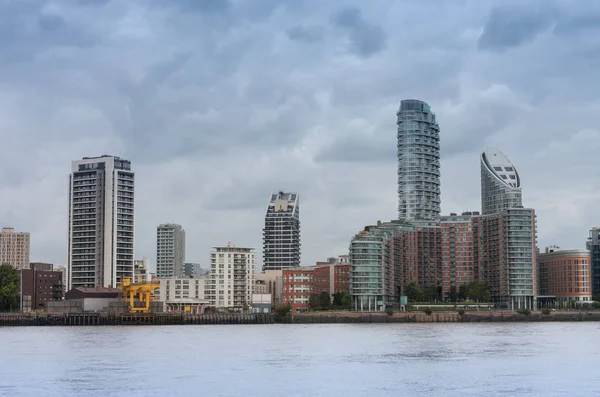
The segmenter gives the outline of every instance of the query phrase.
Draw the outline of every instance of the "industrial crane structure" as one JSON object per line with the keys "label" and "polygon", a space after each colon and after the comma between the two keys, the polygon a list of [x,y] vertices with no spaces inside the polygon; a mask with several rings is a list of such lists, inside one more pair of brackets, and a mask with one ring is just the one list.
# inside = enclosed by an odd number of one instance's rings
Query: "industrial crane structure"
{"label": "industrial crane structure", "polygon": [[121,285],[119,287],[123,292],[123,298],[125,302],[129,302],[129,311],[133,313],[139,312],[146,313],[150,312],[150,303],[157,298],[153,291],[157,290],[160,286],[160,281],[157,280],[145,283],[132,283],[130,278],[123,278]]}

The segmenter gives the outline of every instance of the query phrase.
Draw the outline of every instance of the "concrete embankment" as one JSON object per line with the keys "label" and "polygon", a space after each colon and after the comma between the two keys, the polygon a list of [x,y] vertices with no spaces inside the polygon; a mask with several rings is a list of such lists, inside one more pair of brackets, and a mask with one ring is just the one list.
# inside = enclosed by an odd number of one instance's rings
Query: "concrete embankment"
{"label": "concrete embankment", "polygon": [[271,324],[275,321],[271,314],[207,314],[195,315],[189,314],[185,315],[169,313],[129,314],[81,313],[54,314],[50,313],[27,314],[21,313],[0,313],[0,326],[86,326],[109,325],[184,325],[188,324],[207,325],[244,324]]}
{"label": "concrete embankment", "polygon": [[461,315],[456,312],[434,312],[429,315],[423,312],[401,313],[395,313],[391,316],[384,313],[356,313],[350,312],[328,313],[306,313],[293,316],[288,322],[299,324],[354,323],[358,324],[363,323],[463,323],[486,322],[546,322],[569,321],[600,321],[600,312],[585,312],[576,311],[572,312],[553,312],[547,315],[537,312],[533,312],[527,315],[514,312],[468,312]]}

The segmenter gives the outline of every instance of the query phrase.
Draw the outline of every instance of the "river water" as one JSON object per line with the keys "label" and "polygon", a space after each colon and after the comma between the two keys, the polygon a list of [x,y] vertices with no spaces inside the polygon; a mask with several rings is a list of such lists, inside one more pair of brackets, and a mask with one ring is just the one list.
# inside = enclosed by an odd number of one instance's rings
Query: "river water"
{"label": "river water", "polygon": [[42,327],[0,328],[0,396],[165,396],[310,396],[550,396],[591,396],[600,393],[600,323],[517,323],[513,324],[401,324],[353,325],[281,325],[81,327]]}

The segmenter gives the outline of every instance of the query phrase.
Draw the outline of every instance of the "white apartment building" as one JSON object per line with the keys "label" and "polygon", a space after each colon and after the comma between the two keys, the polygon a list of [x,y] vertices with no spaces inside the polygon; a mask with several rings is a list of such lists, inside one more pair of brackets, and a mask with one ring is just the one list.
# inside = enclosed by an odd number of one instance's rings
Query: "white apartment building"
{"label": "white apartment building", "polygon": [[170,311],[183,312],[187,310],[192,313],[200,313],[203,306],[207,306],[209,302],[206,298],[206,285],[209,279],[205,277],[199,278],[170,278],[160,279],[160,287],[158,291],[159,302],[163,302],[165,311]]}
{"label": "white apartment building", "polygon": [[149,270],[150,264],[150,259],[145,257],[143,258],[134,260],[134,270],[133,283],[148,283],[151,279]]}
{"label": "white apartment building", "polygon": [[181,225],[175,224],[162,224],[157,227],[157,278],[161,278],[184,277],[185,248],[185,232]]}
{"label": "white apartment building", "polygon": [[30,234],[25,232],[15,232],[14,228],[10,227],[5,227],[0,230],[0,264],[8,264],[19,270],[24,269],[29,269],[30,265]]}
{"label": "white apartment building", "polygon": [[250,306],[252,299],[252,295],[254,280],[254,274],[256,261],[254,249],[250,248],[237,247],[230,242],[227,246],[221,247],[214,247],[210,255],[211,271],[210,280],[207,286],[206,296],[210,303],[218,308],[229,308],[240,311],[246,306]]}
{"label": "white apartment building", "polygon": [[104,155],[99,157],[85,157],[81,160],[72,162],[72,169],[69,186],[69,213],[67,269],[68,269],[68,289],[87,286],[116,287],[123,277],[133,277],[134,231],[134,173],[131,169],[131,161],[114,156]]}

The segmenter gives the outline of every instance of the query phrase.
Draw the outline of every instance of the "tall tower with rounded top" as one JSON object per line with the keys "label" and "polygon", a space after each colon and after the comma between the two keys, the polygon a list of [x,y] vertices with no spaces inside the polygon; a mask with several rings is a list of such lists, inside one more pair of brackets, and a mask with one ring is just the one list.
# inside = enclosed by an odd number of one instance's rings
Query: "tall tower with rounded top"
{"label": "tall tower with rounded top", "polygon": [[421,100],[403,100],[397,113],[397,126],[398,186],[399,203],[398,207],[399,219],[404,221],[425,220],[433,220],[440,215],[440,160],[439,127],[434,113],[428,104],[422,101]]}
{"label": "tall tower with rounded top", "polygon": [[481,156],[481,189],[482,215],[494,214],[499,213],[512,208],[522,207],[522,193],[520,177],[516,169],[505,154],[496,148],[490,147],[485,149]]}

